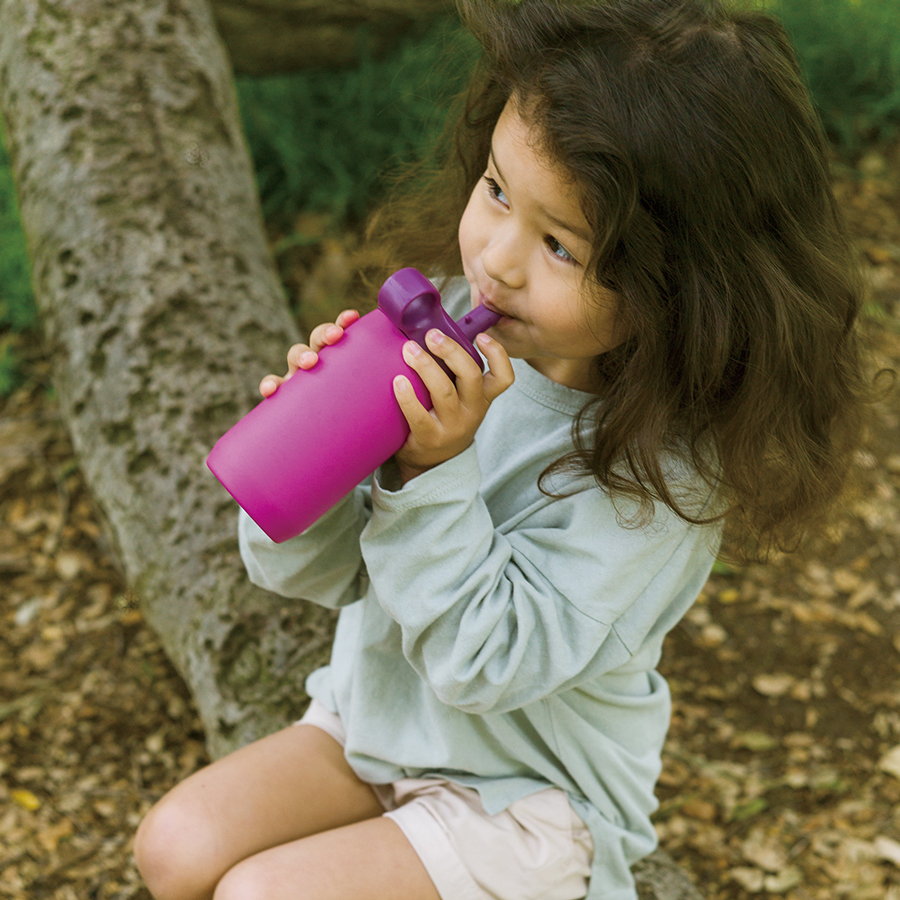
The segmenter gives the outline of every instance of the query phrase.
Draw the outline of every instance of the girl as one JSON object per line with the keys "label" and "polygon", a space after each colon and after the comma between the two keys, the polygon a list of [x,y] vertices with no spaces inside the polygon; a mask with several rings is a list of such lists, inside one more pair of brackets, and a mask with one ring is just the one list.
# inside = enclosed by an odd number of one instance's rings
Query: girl
{"label": "girl", "polygon": [[[464,0],[464,15],[486,51],[442,168],[382,222],[394,262],[463,277],[443,283],[448,306],[484,303],[504,316],[478,343],[490,367],[486,376],[449,337],[430,332],[428,346],[456,375],[455,382],[412,343],[404,355],[432,392],[434,410],[423,409],[402,377],[393,386],[412,432],[397,457],[301,536],[277,546],[242,515],[240,545],[251,579],[268,590],[342,609],[330,663],[306,683],[314,702],[300,723],[238,751],[190,777],[153,808],[136,837],[137,862],[156,900],[315,898],[321,900],[635,899],[630,865],[654,848],[653,793],[670,712],[666,683],[656,671],[664,636],[689,608],[708,576],[724,527],[735,550],[748,554],[789,546],[835,501],[857,439],[864,388],[853,327],[860,300],[828,181],[824,143],[783,30],[763,13],[731,11],[717,0],[581,0],[574,2]],[[349,310],[288,354],[289,374],[309,368],[357,317]],[[269,375],[260,388],[268,396],[282,380]]]}

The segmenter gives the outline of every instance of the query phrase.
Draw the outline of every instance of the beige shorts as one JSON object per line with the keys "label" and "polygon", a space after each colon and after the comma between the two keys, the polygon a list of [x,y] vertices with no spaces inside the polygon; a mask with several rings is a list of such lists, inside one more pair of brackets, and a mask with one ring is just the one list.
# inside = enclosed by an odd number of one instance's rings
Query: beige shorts
{"label": "beige shorts", "polygon": [[[397,823],[423,862],[442,900],[577,900],[587,893],[593,849],[591,836],[583,821],[574,813],[564,791],[552,787],[523,798],[493,817],[485,812],[476,791],[439,778],[408,778],[386,785],[371,785],[389,818]],[[300,722],[319,727],[344,746],[345,733],[339,717],[314,700]]]}

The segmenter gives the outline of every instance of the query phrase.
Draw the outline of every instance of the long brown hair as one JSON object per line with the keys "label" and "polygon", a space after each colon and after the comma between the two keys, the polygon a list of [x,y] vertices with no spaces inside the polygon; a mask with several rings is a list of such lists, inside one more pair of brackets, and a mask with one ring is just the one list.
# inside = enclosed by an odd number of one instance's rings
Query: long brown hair
{"label": "long brown hair", "polygon": [[[726,518],[737,556],[765,556],[772,548],[790,548],[839,496],[859,439],[865,392],[855,322],[861,303],[860,284],[830,185],[825,140],[784,29],[768,14],[714,0],[460,0],[462,16],[485,50],[455,124],[436,152],[431,178],[416,173],[416,189],[399,194],[374,226],[392,264],[415,265],[453,275],[462,273],[456,229],[467,199],[484,170],[495,123],[511,97],[526,111],[545,148],[581,187],[585,215],[595,234],[586,281],[616,291],[629,341],[594,361],[597,400],[584,409],[574,430],[576,450],[550,468],[590,472],[610,494],[638,499],[645,514],[661,501],[691,523]],[[705,511],[672,480],[673,458],[688,464],[719,500]]]}

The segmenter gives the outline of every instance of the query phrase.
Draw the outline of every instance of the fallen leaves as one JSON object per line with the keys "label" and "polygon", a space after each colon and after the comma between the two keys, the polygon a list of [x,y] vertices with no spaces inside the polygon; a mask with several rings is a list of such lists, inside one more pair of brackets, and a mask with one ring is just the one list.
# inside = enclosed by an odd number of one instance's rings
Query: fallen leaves
{"label": "fallen leaves", "polygon": [[34,401],[26,389],[5,403],[4,417],[15,416],[14,430],[4,421],[0,436],[14,435],[24,446],[0,450],[0,779],[0,896],[16,900],[149,899],[130,857],[130,840],[142,815],[164,788],[198,767],[207,759],[185,690],[129,596],[102,543],[101,533],[60,422],[47,414],[46,400]]}
{"label": "fallen leaves", "polygon": [[737,883],[748,893],[759,893],[764,891],[774,894],[784,894],[802,883],[803,877],[801,870],[795,866],[791,866],[770,874],[756,867],[737,867],[729,870],[728,875],[731,880]]}

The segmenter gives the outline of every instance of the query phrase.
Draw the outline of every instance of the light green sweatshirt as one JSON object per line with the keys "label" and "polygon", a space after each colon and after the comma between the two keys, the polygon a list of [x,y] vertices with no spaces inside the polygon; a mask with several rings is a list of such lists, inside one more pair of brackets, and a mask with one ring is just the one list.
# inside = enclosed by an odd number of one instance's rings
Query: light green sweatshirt
{"label": "light green sweatshirt", "polygon": [[[664,637],[692,604],[709,574],[719,539],[718,528],[689,526],[658,503],[654,523],[644,528],[624,527],[609,496],[589,478],[556,477],[551,485],[570,494],[554,501],[537,488],[543,468],[570,449],[573,418],[590,396],[551,382],[520,360],[513,360],[517,382],[493,403],[470,449],[393,491],[378,481],[360,487],[299,537],[277,546],[242,512],[239,530],[242,554],[252,582],[283,595],[341,609],[330,665],[310,675],[307,692],[341,717],[347,733],[346,758],[362,780],[381,784],[403,777],[440,776],[477,789],[489,815],[550,784],[562,788],[591,831],[595,846],[589,900],[636,900],[630,865],[656,847],[650,816],[671,707],[666,681],[655,671]],[[635,510],[619,502],[626,517]]]}

